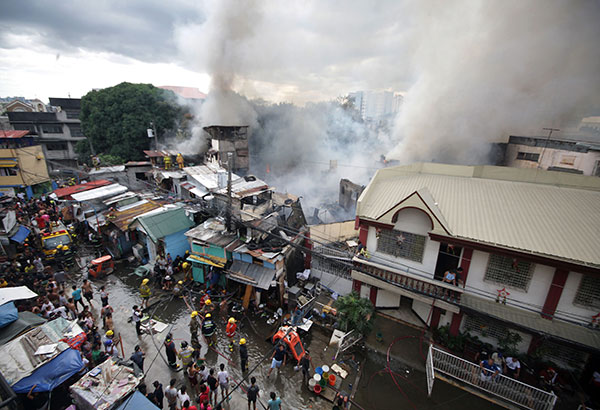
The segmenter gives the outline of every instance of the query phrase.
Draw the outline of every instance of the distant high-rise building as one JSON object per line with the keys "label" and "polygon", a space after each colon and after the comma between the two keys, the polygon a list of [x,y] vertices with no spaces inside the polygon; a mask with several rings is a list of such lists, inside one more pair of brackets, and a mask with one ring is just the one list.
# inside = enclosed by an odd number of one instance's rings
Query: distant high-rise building
{"label": "distant high-rise building", "polygon": [[353,99],[355,108],[357,109],[364,120],[378,120],[398,112],[402,103],[402,95],[391,91],[380,91],[369,90],[365,91],[360,91],[349,93],[349,97]]}

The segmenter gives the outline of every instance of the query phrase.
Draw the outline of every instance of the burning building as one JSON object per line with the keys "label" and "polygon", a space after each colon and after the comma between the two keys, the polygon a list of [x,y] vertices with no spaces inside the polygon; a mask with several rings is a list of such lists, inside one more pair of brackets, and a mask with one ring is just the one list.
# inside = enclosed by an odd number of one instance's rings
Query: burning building
{"label": "burning building", "polygon": [[211,137],[211,147],[207,153],[207,159],[215,159],[222,165],[226,163],[228,153],[232,153],[233,157],[233,164],[232,171],[237,174],[244,175],[248,172],[250,167],[248,141],[248,126],[220,126],[215,125],[202,128]]}

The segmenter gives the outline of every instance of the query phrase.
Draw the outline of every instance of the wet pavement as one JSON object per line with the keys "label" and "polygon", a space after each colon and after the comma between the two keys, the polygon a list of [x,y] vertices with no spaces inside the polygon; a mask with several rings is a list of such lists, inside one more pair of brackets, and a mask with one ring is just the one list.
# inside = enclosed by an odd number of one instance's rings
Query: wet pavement
{"label": "wet pavement", "polygon": [[[379,371],[386,367],[385,356],[368,350],[359,351],[354,360],[362,365],[362,377],[356,389],[355,408],[385,410],[390,409],[432,409],[437,408],[468,409],[477,408],[481,410],[498,408],[490,403],[440,381],[436,381],[431,399],[427,397],[424,373],[400,362],[397,358],[405,356],[413,359],[419,347],[416,338],[397,343],[393,346],[391,366],[396,375],[397,387],[390,375]],[[109,303],[114,309],[115,336],[123,338],[124,358],[129,358],[138,343],[146,354],[144,366],[145,378],[149,391],[153,391],[152,384],[156,379],[166,388],[171,378],[177,379],[177,387],[186,384],[190,392],[190,386],[183,371],[175,372],[167,366],[163,342],[166,335],[170,330],[178,347],[183,340],[189,342],[189,309],[181,298],[165,294],[160,302],[149,309],[154,318],[169,325],[167,329],[153,336],[147,334],[137,337],[133,323],[128,322],[133,304],[141,305],[138,289],[142,278],[134,274],[135,264],[122,263],[115,265],[115,273],[103,279],[91,280],[96,291],[104,284],[109,294]],[[279,374],[275,371],[267,378],[270,362],[270,354],[252,374],[261,390],[258,408],[266,408],[269,392],[273,391],[282,398],[284,409],[331,409],[331,403],[309,391],[302,383],[302,371],[295,371],[293,364],[288,363]],[[239,323],[236,338],[245,337],[248,341],[249,369],[253,368],[265,355],[271,352],[272,346],[267,340],[275,331],[276,327],[268,325],[265,318],[249,316]],[[233,386],[243,378],[239,365],[239,353],[237,349],[230,353],[224,327],[229,315],[221,315],[216,308],[213,317],[217,326],[217,343],[206,355],[207,366],[217,371],[219,365],[224,362]],[[314,365],[330,364],[335,352],[326,349],[330,336],[329,332],[314,325],[307,337],[303,337],[303,344],[310,350]],[[228,403],[224,403],[225,409],[247,409],[245,389],[249,382],[244,382],[241,387],[232,394]],[[99,293],[95,292],[92,312],[99,317],[100,305]],[[81,284],[83,276],[75,274],[71,278]]]}

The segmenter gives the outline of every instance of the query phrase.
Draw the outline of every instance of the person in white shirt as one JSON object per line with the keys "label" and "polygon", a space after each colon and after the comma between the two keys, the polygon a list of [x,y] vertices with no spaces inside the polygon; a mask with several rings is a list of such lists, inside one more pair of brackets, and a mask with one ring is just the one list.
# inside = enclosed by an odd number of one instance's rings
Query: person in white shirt
{"label": "person in white shirt", "polygon": [[183,406],[183,404],[186,401],[190,402],[191,401],[189,396],[186,391],[186,387],[184,384],[177,393],[178,407],[180,410]]}
{"label": "person in white shirt", "polygon": [[225,366],[222,362],[220,365],[220,370],[217,375],[217,378],[220,388],[223,401],[227,395],[228,397],[228,393],[229,381],[228,373],[225,369]]}
{"label": "person in white shirt", "polygon": [[518,379],[520,374],[520,363],[518,359],[514,357],[507,357],[504,366],[504,372],[506,375],[515,379]]}

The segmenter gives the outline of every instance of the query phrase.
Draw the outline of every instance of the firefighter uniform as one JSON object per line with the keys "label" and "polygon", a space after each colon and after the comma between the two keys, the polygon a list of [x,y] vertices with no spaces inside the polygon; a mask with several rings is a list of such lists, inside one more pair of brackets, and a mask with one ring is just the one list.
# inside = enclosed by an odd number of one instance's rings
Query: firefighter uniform
{"label": "firefighter uniform", "polygon": [[233,339],[235,336],[237,326],[235,318],[231,317],[231,319],[230,317],[226,326],[226,334],[229,339],[229,347],[230,351],[233,351]]}
{"label": "firefighter uniform", "polygon": [[191,314],[191,318],[189,326],[191,337],[191,343],[193,348],[196,349],[200,348],[200,344],[198,338],[198,332],[200,329],[199,319],[197,317],[199,312],[195,311],[194,310]]}
{"label": "firefighter uniform", "polygon": [[187,341],[186,343],[185,341],[181,343],[181,349],[178,354],[178,355],[181,360],[184,367],[191,365],[193,361],[193,357],[194,349],[188,346]]}

